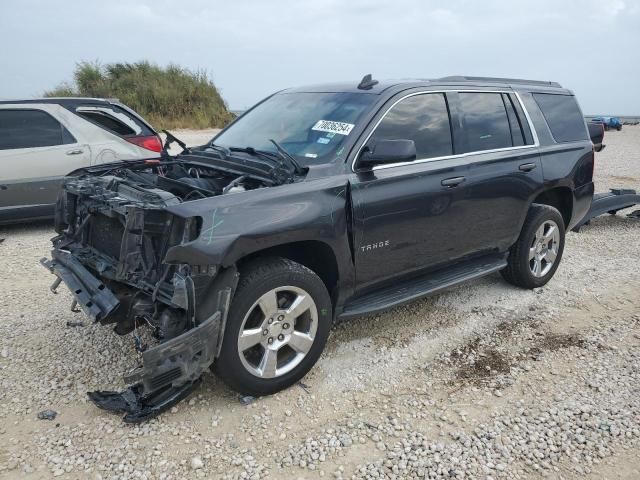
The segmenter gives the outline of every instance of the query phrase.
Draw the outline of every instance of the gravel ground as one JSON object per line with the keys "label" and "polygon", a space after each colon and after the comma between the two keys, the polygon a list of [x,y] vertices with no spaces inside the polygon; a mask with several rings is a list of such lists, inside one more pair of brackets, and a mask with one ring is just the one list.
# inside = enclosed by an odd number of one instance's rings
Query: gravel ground
{"label": "gravel ground", "polygon": [[[136,362],[132,340],[88,322],[82,314],[70,312],[71,295],[62,288],[56,296],[48,290],[53,278],[37,262],[48,253],[51,225],[43,224],[0,228],[0,292],[0,478],[310,478],[547,478],[560,479],[640,478],[640,223],[621,214],[596,219],[579,233],[568,235],[564,259],[554,279],[544,288],[526,292],[506,285],[497,274],[379,315],[336,325],[320,362],[300,385],[243,406],[236,395],[209,374],[198,391],[171,411],[142,425],[132,426],[86,402],[86,390],[122,388],[121,374]],[[607,132],[607,148],[597,156],[597,191],[616,186],[640,186],[640,127],[625,127],[622,132]],[[212,132],[176,132],[195,144],[211,138]],[[37,419],[44,409],[58,412],[54,420]]]}

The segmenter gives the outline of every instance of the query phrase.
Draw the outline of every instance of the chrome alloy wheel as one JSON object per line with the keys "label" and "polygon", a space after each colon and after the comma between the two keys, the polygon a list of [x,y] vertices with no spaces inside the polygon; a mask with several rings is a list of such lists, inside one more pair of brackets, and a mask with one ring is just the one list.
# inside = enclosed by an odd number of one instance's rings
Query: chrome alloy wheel
{"label": "chrome alloy wheel", "polygon": [[318,313],[316,305],[310,294],[301,288],[292,286],[283,286],[271,290],[262,295],[251,307],[243,319],[238,338],[238,352],[243,366],[255,376],[266,379],[278,377],[287,373],[300,364],[312,347],[318,326]]}
{"label": "chrome alloy wheel", "polygon": [[556,260],[560,242],[560,235],[558,225],[552,220],[545,220],[536,231],[535,236],[530,247],[528,256],[530,269],[534,277],[543,277],[551,270]]}

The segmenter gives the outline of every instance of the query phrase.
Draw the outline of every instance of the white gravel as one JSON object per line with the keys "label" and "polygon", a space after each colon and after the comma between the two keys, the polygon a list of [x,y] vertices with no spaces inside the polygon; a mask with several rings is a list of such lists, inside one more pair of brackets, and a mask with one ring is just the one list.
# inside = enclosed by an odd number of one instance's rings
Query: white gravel
{"label": "white gravel", "polygon": [[[553,282],[538,291],[524,291],[508,286],[495,275],[385,313],[338,325],[333,331],[325,355],[301,385],[243,407],[235,394],[210,375],[190,398],[156,419],[138,426],[123,425],[119,417],[99,410],[86,400],[86,390],[122,388],[121,374],[136,362],[132,338],[119,336],[69,311],[72,296],[62,288],[56,296],[47,290],[53,279],[37,262],[48,253],[52,227],[46,224],[0,227],[0,337],[0,478],[247,478],[555,478],[640,478],[640,223],[621,214],[598,218],[578,234],[569,234],[563,262]],[[607,148],[597,156],[597,190],[620,186],[640,188],[640,127],[627,127],[606,135]],[[204,143],[214,132],[176,132],[192,143]],[[50,409],[58,413],[54,420],[38,420],[38,412]],[[84,322],[84,326],[66,326],[68,322]]]}

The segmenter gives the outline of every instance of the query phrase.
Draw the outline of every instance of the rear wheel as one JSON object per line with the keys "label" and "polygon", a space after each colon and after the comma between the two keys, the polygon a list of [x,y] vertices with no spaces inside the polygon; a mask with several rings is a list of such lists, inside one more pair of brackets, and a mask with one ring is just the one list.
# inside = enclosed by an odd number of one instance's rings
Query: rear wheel
{"label": "rear wheel", "polygon": [[563,218],[558,210],[550,206],[544,205],[533,205],[530,209],[517,242],[510,249],[507,267],[501,271],[503,278],[514,285],[524,288],[535,288],[545,285],[553,276],[559,265],[563,252],[565,240],[565,231]]}
{"label": "rear wheel", "polygon": [[283,258],[269,258],[253,263],[244,268],[231,307],[224,334],[220,356],[214,365],[215,373],[231,387],[240,392],[253,395],[261,395],[274,393],[291,385],[301,379],[317,361],[325,345],[329,331],[332,307],[329,296],[322,280],[312,271],[302,265]]}

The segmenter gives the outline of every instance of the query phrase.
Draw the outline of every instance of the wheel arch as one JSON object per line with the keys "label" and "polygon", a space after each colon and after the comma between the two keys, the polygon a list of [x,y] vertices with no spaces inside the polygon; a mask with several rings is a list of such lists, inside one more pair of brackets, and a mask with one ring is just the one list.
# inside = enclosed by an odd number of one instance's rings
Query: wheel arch
{"label": "wheel arch", "polygon": [[573,193],[569,187],[554,187],[538,194],[533,201],[534,204],[541,204],[551,206],[557,209],[561,214],[565,224],[565,228],[569,228],[573,214]]}
{"label": "wheel arch", "polygon": [[236,263],[241,273],[243,267],[254,260],[265,257],[280,257],[289,259],[307,267],[319,276],[325,285],[331,298],[335,298],[334,294],[339,282],[340,275],[337,258],[335,253],[330,245],[324,242],[316,240],[307,240],[287,243],[273,246],[260,250],[255,251],[239,259]]}

